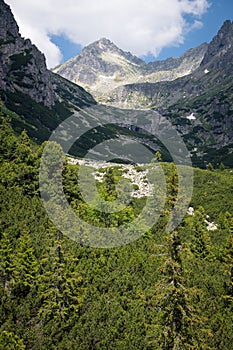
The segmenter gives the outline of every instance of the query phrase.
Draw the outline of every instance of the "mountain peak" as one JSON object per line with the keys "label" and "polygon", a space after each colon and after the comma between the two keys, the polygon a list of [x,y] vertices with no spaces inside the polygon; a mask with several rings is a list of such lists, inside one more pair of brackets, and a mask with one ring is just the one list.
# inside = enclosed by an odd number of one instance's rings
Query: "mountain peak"
{"label": "mountain peak", "polygon": [[230,20],[226,20],[223,24],[219,31],[219,33],[224,31],[224,32],[232,30],[233,24],[233,22]]}
{"label": "mountain peak", "polygon": [[145,62],[139,58],[135,56],[129,52],[127,52],[121,49],[113,42],[109,39],[104,37],[96,41],[83,48],[83,49],[80,54],[76,56],[77,58],[80,56],[85,56],[90,53],[96,57],[98,56],[103,59],[103,54],[107,52],[109,52],[125,59],[130,63],[138,65],[145,65]]}
{"label": "mountain peak", "polygon": [[110,39],[103,37],[89,44],[85,47],[83,49],[81,53],[83,52],[85,53],[90,50],[94,50],[100,52],[108,50],[114,51],[118,51],[120,50]]}
{"label": "mountain peak", "polygon": [[94,91],[89,87],[93,87],[97,93],[99,89],[104,83],[104,89],[113,88],[129,78],[135,77],[136,73],[139,76],[146,63],[129,52],[126,52],[117,47],[112,41],[104,37],[83,48],[80,54],[79,54],[63,64],[55,68],[53,71],[80,85],[89,91]]}
{"label": "mountain peak", "polygon": [[196,48],[190,50],[185,54],[178,58],[171,58],[164,61],[159,61],[147,64],[141,59],[117,47],[112,41],[107,38],[103,37],[83,48],[80,54],[74,57],[68,61],[57,67],[53,71],[59,74],[69,80],[83,87],[93,94],[97,101],[107,103],[112,103],[108,97],[110,91],[112,91],[116,88],[124,85],[147,82],[155,82],[167,80],[173,80],[178,77],[186,75],[198,68],[203,58],[207,48],[207,44],[203,44]]}
{"label": "mountain peak", "polygon": [[214,41],[216,37],[219,39],[228,38],[228,39],[232,38],[233,30],[233,22],[230,21],[232,20],[226,20],[223,24],[219,30],[217,34],[213,39],[212,41]]}
{"label": "mountain peak", "polygon": [[216,35],[209,44],[208,49],[200,66],[207,65],[209,69],[220,68],[220,66],[224,66],[225,64],[229,64],[231,65],[233,53],[232,39],[233,35],[233,24],[230,20],[226,20],[221,27]]}
{"label": "mountain peak", "polygon": [[107,38],[103,37],[104,38],[101,38],[94,43],[98,43],[96,44],[101,45],[109,46],[113,44],[114,43]]}

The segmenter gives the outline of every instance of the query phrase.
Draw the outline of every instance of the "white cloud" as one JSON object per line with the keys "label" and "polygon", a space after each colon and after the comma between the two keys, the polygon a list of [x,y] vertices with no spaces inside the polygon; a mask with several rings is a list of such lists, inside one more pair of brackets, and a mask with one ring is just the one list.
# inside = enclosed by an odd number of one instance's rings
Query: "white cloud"
{"label": "white cloud", "polygon": [[[205,13],[209,6],[207,0],[99,0],[5,0],[11,7],[19,26],[21,34],[25,37],[30,38],[46,56],[49,67],[53,67],[61,62],[61,53],[57,47],[50,41],[49,35],[54,34],[65,34],[69,39],[78,44],[84,46],[102,37],[107,37],[120,47],[137,55],[146,55],[149,51],[156,56],[165,47],[179,45],[184,41],[184,36],[188,31],[201,27],[201,16]],[[186,22],[187,15],[191,16],[192,21]]]}

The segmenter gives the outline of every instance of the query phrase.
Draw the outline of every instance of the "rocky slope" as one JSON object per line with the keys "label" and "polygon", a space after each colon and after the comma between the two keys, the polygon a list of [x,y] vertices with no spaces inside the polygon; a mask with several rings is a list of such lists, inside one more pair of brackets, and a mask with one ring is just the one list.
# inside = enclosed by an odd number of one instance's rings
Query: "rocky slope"
{"label": "rocky slope", "polygon": [[190,73],[198,67],[207,49],[208,44],[203,44],[196,48],[188,50],[185,54],[177,58],[170,58],[163,61],[159,61],[147,64],[145,62],[129,53],[120,49],[108,39],[103,38],[85,47],[80,54],[54,69],[54,72],[59,74],[69,80],[82,86],[90,92],[100,102],[111,104],[109,97],[113,89],[132,83],[154,82],[163,81],[170,81]]}

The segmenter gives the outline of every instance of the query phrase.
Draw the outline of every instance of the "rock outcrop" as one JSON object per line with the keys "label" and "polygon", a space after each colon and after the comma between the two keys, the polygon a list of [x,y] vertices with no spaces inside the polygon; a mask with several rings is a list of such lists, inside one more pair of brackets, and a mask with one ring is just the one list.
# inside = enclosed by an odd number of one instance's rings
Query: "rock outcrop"
{"label": "rock outcrop", "polygon": [[2,0],[0,0],[0,90],[8,90],[13,92],[18,91],[30,96],[34,101],[43,103],[46,107],[55,104],[56,96],[52,86],[51,73],[47,69],[44,55],[38,50],[36,46],[32,44],[30,40],[22,38],[19,32],[19,29],[9,6]]}
{"label": "rock outcrop", "polygon": [[233,22],[227,19],[224,23],[218,33],[213,39],[210,43],[203,59],[201,63],[201,67],[205,67],[210,70],[223,68],[222,69],[226,70],[226,66],[232,66],[233,50]]}

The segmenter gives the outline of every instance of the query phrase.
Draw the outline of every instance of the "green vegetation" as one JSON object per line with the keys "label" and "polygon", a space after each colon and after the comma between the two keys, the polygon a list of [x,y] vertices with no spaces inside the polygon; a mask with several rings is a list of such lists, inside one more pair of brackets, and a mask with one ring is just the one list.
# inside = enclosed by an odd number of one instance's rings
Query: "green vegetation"
{"label": "green vegetation", "polygon": [[67,118],[72,114],[65,104],[63,103],[56,102],[56,104],[50,108],[46,107],[41,103],[37,103],[27,95],[23,94],[22,92],[18,91],[16,93],[8,91],[0,91],[0,96],[2,99],[6,99],[6,106],[8,114],[10,114],[12,121],[12,125],[14,129],[19,133],[26,129],[29,136],[38,142],[42,142],[49,139],[52,130],[56,128],[61,122]]}
{"label": "green vegetation", "polygon": [[[176,231],[168,235],[164,230],[176,200],[178,183],[175,165],[162,163],[167,183],[167,201],[159,220],[148,232],[135,242],[112,249],[91,248],[72,241],[62,234],[50,221],[40,199],[38,181],[40,159],[44,146],[34,146],[25,131],[16,136],[11,126],[10,119],[0,113],[0,207],[0,349],[61,350],[149,350],[202,349],[231,350],[233,340],[232,317],[233,297],[233,232],[232,169],[194,169],[194,191],[191,204],[195,209],[194,215],[186,215]],[[63,173],[64,192],[71,206],[83,219],[97,226],[114,227],[134,219],[145,205],[145,198],[133,199],[121,212],[105,215],[91,208],[84,202],[78,184],[78,167],[65,163]],[[116,186],[122,178],[122,172],[116,167],[105,172],[103,183],[98,184],[99,193],[109,203],[117,197]],[[217,224],[217,231],[207,231],[206,214]],[[80,227],[80,235],[89,234]],[[52,188],[48,195],[55,195]],[[56,171],[56,159],[53,167]],[[58,147],[55,143],[50,147]]]}

